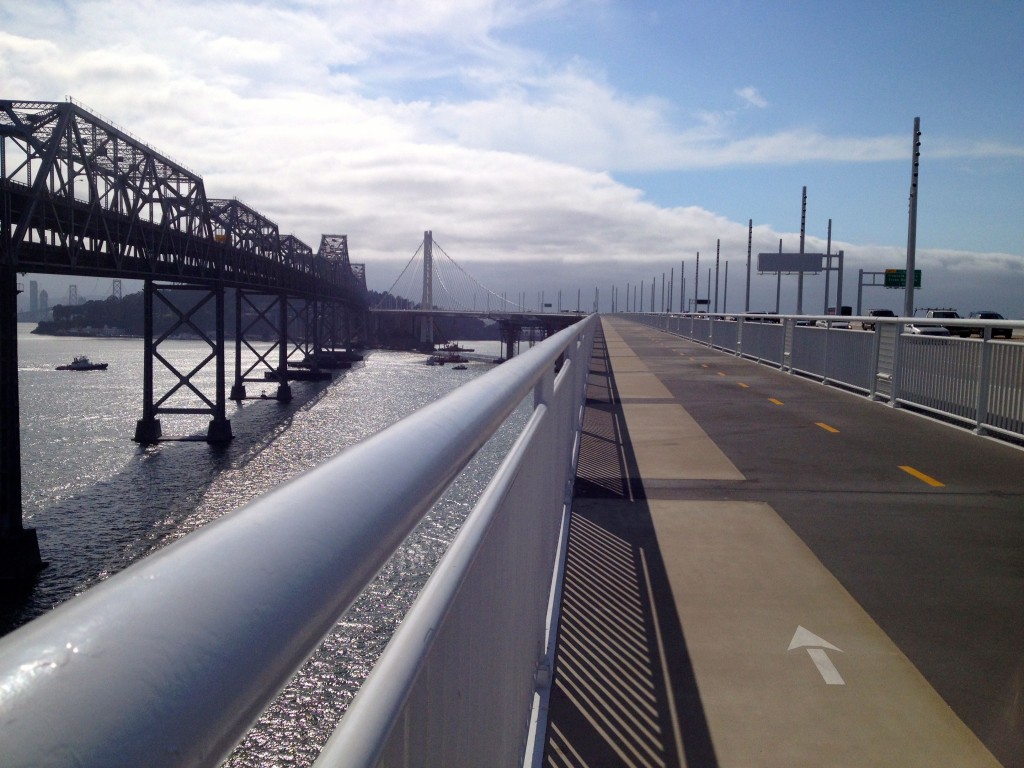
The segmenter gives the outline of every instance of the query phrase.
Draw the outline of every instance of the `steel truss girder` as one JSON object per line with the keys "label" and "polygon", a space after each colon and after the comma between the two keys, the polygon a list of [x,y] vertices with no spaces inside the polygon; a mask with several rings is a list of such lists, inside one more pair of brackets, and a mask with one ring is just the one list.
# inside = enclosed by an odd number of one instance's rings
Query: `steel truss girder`
{"label": "steel truss girder", "polygon": [[0,262],[23,272],[64,273],[216,283],[251,288],[262,288],[366,306],[365,285],[346,262],[329,261],[291,236],[280,237],[275,224],[237,201],[207,200],[202,178],[73,102],[39,102],[0,100]]}

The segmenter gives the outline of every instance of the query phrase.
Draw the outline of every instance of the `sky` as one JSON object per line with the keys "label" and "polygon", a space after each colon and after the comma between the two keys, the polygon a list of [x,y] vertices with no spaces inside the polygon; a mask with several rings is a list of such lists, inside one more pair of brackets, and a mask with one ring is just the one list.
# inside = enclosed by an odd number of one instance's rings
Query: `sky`
{"label": "sky", "polygon": [[[479,283],[499,295],[519,296],[587,309],[624,309],[642,280],[649,305],[652,279],[660,310],[662,277],[674,276],[674,308],[681,288],[691,300],[696,276],[703,299],[719,252],[722,311],[743,311],[749,223],[753,224],[750,310],[775,309],[777,277],[756,274],[756,253],[799,250],[803,187],[807,188],[805,251],[824,253],[832,221],[831,251],[844,251],[843,304],[856,306],[860,273],[906,267],[913,122],[921,120],[916,266],[923,271],[915,306],[990,309],[1024,319],[1024,4],[1016,0],[978,0],[968,3],[915,0],[665,1],[643,0],[224,0],[0,0],[0,98],[49,101],[72,98],[203,177],[208,198],[236,197],[315,249],[322,234],[348,234],[351,260],[365,264],[369,288],[390,290],[429,229],[436,243]],[[781,278],[780,311],[824,312],[824,275],[806,275],[802,302],[794,275]],[[862,308],[903,309],[903,292],[867,285]]]}

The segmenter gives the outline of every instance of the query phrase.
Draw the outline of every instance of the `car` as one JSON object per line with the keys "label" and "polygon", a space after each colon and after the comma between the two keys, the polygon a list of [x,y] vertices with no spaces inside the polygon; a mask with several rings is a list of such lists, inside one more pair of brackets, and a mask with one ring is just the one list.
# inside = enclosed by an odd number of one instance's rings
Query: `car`
{"label": "car", "polygon": [[[897,315],[891,309],[869,309],[866,316],[875,317],[896,317]],[[875,324],[866,322],[861,325],[866,330],[874,330]]]}
{"label": "car", "polygon": [[[928,309],[925,316],[928,319],[961,319],[960,315],[953,309]],[[953,325],[947,325],[946,328],[950,335],[965,337],[971,335],[971,329],[965,326]]]}
{"label": "car", "polygon": [[746,322],[768,323],[775,324],[779,324],[779,318],[772,313],[764,311],[765,312],[753,312],[748,314],[745,319]]}
{"label": "car", "polygon": [[931,336],[938,337],[947,337],[951,336],[950,329],[941,325],[930,325],[917,321],[904,327],[905,331],[910,334]]}
{"label": "car", "polygon": [[[1007,319],[997,312],[986,310],[981,311],[974,311],[969,314],[969,319],[990,320],[1003,320]],[[1012,338],[1013,332],[1011,328],[1007,328],[991,327],[991,338],[1002,336],[1007,339]],[[977,333],[980,336],[984,336],[984,326],[969,327],[969,334]]]}
{"label": "car", "polygon": [[842,331],[850,331],[850,323],[844,319],[835,319],[835,321],[815,321],[813,324],[819,328],[834,328],[839,329]]}

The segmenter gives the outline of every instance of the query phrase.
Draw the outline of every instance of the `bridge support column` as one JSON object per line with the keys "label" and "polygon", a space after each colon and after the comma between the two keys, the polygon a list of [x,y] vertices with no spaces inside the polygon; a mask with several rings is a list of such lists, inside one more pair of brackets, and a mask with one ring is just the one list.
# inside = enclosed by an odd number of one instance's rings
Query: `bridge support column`
{"label": "bridge support column", "polygon": [[43,566],[35,530],[23,528],[22,512],[20,458],[20,425],[17,356],[17,297],[18,291],[15,269],[0,265],[0,333],[0,588],[10,588],[29,583]]}
{"label": "bridge support column", "polygon": [[307,300],[307,339],[309,352],[307,356],[311,371],[318,372],[320,368],[320,362],[322,355],[321,322],[320,313],[323,306],[316,298]]}
{"label": "bridge support column", "polygon": [[229,397],[234,401],[240,401],[246,399],[246,391],[242,369],[241,349],[243,342],[243,325],[242,316],[243,308],[241,288],[235,288],[235,376]]}
{"label": "bridge support column", "polygon": [[416,322],[418,327],[417,336],[421,351],[434,351],[434,321],[432,316],[427,315],[417,319]]}
{"label": "bridge support column", "polygon": [[278,376],[278,389],[276,395],[276,399],[281,402],[291,402],[292,396],[287,374],[288,366],[287,362],[288,358],[288,295],[282,292],[279,296],[279,307],[280,311],[278,328],[279,334],[279,360],[277,372]]}
{"label": "bridge support column", "polygon": [[153,334],[153,296],[154,288],[152,280],[146,280],[144,287],[144,335],[143,342],[144,346],[143,395],[143,416],[137,422],[134,440],[139,443],[148,444],[157,442],[161,436],[161,423],[156,417],[153,394],[153,355],[154,351]]}
{"label": "bridge support column", "polygon": [[499,320],[501,340],[505,345],[505,359],[508,360],[514,356],[516,346],[520,339],[522,329],[520,325],[509,320]]}
{"label": "bridge support column", "polygon": [[207,443],[224,443],[233,439],[230,422],[226,417],[226,400],[225,393],[226,381],[225,358],[226,351],[224,326],[225,322],[224,285],[220,282],[214,289],[216,322],[215,335],[215,345],[216,388],[213,412],[213,418],[208,426]]}

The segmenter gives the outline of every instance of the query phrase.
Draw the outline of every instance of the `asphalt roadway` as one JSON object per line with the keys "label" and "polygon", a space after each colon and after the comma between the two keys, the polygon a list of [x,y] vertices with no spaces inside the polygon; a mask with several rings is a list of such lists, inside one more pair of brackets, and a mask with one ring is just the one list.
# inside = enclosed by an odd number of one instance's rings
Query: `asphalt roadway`
{"label": "asphalt roadway", "polygon": [[588,401],[576,484],[544,758],[547,766],[675,765],[698,766],[1024,766],[1024,450],[607,315],[591,361]]}

